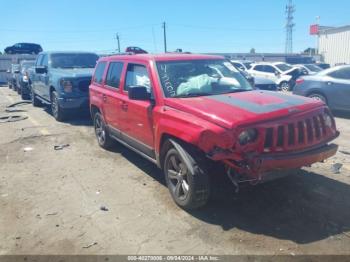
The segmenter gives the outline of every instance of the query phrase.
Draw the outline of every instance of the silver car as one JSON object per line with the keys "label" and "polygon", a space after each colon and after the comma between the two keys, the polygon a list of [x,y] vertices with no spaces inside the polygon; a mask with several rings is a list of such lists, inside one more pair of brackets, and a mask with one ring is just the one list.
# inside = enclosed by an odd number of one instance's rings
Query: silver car
{"label": "silver car", "polygon": [[318,73],[314,75],[308,76],[304,76],[296,80],[296,84],[293,91],[294,94],[299,95],[305,96],[323,101],[333,110],[350,111],[350,65],[344,66],[339,66],[327,69]]}

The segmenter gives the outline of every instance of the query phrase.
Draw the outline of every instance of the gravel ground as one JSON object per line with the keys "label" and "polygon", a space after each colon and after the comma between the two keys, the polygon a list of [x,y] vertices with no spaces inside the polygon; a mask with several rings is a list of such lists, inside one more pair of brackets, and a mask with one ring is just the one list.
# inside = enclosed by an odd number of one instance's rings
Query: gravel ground
{"label": "gravel ground", "polygon": [[[340,114],[336,119],[341,136],[337,139],[341,152],[325,163],[316,164],[299,174],[276,181],[252,187],[243,187],[239,194],[234,194],[232,188],[224,180],[218,183],[220,190],[205,209],[189,212],[179,209],[173,202],[165,185],[162,173],[153,165],[121,145],[117,145],[111,152],[98,148],[89,116],[77,115],[65,123],[57,123],[45,108],[34,108],[30,105],[19,106],[25,112],[5,113],[5,106],[19,99],[17,95],[6,87],[0,87],[0,115],[26,115],[28,119],[10,123],[0,123],[0,255],[19,254],[270,254],[350,254],[350,155],[350,118]],[[343,164],[339,174],[334,174],[331,167],[336,163]],[[54,145],[70,144],[61,150],[54,150]],[[109,211],[102,211],[100,206],[105,206]]]}

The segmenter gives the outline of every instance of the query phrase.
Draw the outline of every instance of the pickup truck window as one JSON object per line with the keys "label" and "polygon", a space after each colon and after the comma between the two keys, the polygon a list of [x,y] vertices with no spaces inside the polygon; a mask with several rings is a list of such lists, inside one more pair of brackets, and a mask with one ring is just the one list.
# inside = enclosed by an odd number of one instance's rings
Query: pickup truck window
{"label": "pickup truck window", "polygon": [[51,66],[54,68],[94,68],[98,59],[98,56],[94,54],[88,53],[60,53],[56,54],[52,54],[51,57]]}
{"label": "pickup truck window", "polygon": [[106,79],[106,83],[107,85],[112,87],[119,88],[120,80],[123,67],[123,63],[121,62],[111,62],[109,66]]}
{"label": "pickup truck window", "polygon": [[134,86],[138,85],[141,86],[145,86],[150,93],[151,89],[150,80],[146,67],[142,65],[133,64],[129,64],[127,70],[124,91],[128,91],[130,86]]}
{"label": "pickup truck window", "polygon": [[95,72],[93,80],[93,82],[100,84],[102,84],[103,80],[103,74],[106,66],[106,62],[99,62],[97,66]]}
{"label": "pickup truck window", "polygon": [[241,73],[229,62],[225,60],[192,60],[188,61],[175,61],[157,62],[157,67],[163,90],[166,97],[186,97],[201,96],[214,95],[226,93],[230,93],[253,90],[251,86]]}

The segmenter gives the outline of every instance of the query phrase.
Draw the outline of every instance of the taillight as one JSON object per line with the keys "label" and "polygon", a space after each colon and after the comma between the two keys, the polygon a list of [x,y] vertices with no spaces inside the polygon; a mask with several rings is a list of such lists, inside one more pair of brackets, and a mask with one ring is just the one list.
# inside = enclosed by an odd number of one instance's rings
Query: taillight
{"label": "taillight", "polygon": [[305,81],[304,80],[303,78],[300,78],[296,80],[296,84],[300,85],[301,84]]}

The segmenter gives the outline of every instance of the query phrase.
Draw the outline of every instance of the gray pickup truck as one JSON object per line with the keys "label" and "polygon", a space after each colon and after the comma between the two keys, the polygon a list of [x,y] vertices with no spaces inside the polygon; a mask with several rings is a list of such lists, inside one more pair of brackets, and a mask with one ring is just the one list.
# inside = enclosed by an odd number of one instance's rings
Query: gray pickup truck
{"label": "gray pickup truck", "polygon": [[31,87],[31,98],[33,106],[39,106],[43,103],[51,105],[52,114],[57,121],[64,121],[70,112],[80,110],[88,110],[89,106],[89,86],[94,68],[99,55],[93,53],[81,52],[43,52],[38,55],[34,68],[34,71],[30,72],[30,78],[32,82]]}

